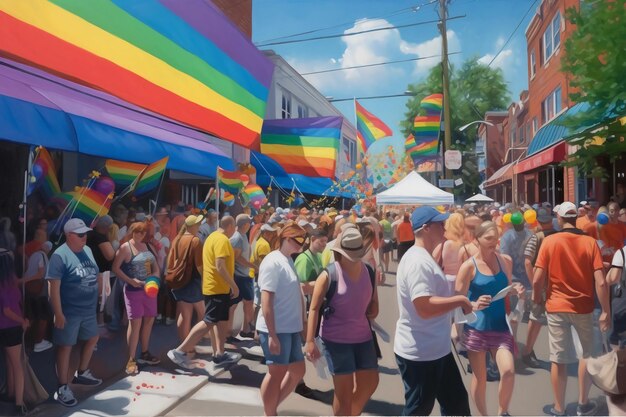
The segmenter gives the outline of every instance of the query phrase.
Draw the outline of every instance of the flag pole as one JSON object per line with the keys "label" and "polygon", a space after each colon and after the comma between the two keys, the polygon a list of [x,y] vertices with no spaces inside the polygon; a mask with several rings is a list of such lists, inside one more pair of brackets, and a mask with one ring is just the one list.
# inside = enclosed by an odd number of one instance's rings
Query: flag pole
{"label": "flag pole", "polygon": [[215,186],[216,192],[216,198],[215,209],[217,217],[216,221],[217,223],[216,225],[218,229],[220,224],[219,207],[219,203],[221,196],[220,192],[221,192],[219,184],[219,171],[220,167],[218,166],[217,165],[216,172],[216,177],[215,175],[216,181],[216,188]]}
{"label": "flag pole", "polygon": [[155,199],[155,204],[153,212],[152,211],[151,215],[153,218],[155,214],[156,213],[161,189],[165,174],[165,170],[163,170],[157,191]]}

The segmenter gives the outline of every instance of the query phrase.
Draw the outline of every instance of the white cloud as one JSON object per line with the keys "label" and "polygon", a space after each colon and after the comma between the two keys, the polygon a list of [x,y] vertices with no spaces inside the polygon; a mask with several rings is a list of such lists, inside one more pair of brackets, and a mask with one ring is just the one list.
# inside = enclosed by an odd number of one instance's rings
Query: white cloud
{"label": "white cloud", "polygon": [[[340,57],[323,60],[309,60],[295,59],[287,60],[301,73],[305,73],[323,69],[338,68],[346,68],[401,59],[434,56],[433,58],[415,61],[414,69],[412,74],[406,71],[406,66],[396,65],[384,65],[326,73],[309,75],[305,76],[315,87],[322,91],[330,88],[348,91],[358,87],[361,92],[372,92],[378,90],[384,90],[386,85],[399,79],[406,79],[407,83],[417,75],[425,75],[428,70],[440,62],[441,46],[441,37],[438,36],[421,43],[411,43],[403,40],[398,29],[392,29],[341,37],[346,47]],[[362,19],[356,21],[353,27],[346,30],[344,34],[349,34],[384,27],[392,25],[385,19]],[[448,30],[448,36],[449,52],[460,51],[460,42],[454,31]]]}
{"label": "white cloud", "polygon": [[[499,54],[495,59],[491,65],[494,68],[499,68],[506,72],[512,70],[514,65],[517,65],[519,61],[515,55],[513,50],[510,46],[507,48],[502,50]],[[478,62],[487,65],[493,60],[496,53],[504,46],[506,41],[501,35],[497,39],[494,45],[494,53],[488,53],[479,58]]]}
{"label": "white cloud", "polygon": [[506,41],[504,37],[500,36],[496,41],[495,47],[497,48],[495,49],[499,49],[504,45]]}

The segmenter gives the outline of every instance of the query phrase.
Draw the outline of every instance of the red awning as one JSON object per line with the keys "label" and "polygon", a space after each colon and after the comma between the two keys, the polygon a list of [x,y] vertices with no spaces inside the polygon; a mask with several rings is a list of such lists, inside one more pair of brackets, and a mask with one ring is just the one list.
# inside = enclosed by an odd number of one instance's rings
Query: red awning
{"label": "red awning", "polygon": [[526,172],[537,169],[554,162],[559,162],[563,161],[566,155],[566,143],[562,141],[556,145],[530,156],[519,162],[517,164],[514,168],[514,173],[517,174]]}
{"label": "red awning", "polygon": [[487,188],[492,187],[499,184],[503,182],[512,180],[513,170],[513,163],[509,163],[501,167],[484,182],[484,187]]}

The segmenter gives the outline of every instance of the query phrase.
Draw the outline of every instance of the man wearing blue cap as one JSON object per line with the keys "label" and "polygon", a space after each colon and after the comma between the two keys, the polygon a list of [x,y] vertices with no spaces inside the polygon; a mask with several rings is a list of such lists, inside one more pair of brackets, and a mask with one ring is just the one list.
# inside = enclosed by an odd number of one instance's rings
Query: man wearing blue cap
{"label": "man wearing blue cap", "polygon": [[444,239],[444,222],[448,217],[448,213],[441,213],[431,207],[423,206],[414,210],[411,217],[411,224],[416,241],[400,261],[397,272],[397,291],[400,314],[396,327],[394,350],[405,388],[405,406],[402,415],[430,415],[436,399],[440,405],[442,415],[470,415],[468,396],[455,361],[451,352],[450,334],[452,321],[451,315],[454,310],[460,307],[466,315],[472,311],[472,305],[467,297],[462,295],[454,295],[440,267],[430,254]]}

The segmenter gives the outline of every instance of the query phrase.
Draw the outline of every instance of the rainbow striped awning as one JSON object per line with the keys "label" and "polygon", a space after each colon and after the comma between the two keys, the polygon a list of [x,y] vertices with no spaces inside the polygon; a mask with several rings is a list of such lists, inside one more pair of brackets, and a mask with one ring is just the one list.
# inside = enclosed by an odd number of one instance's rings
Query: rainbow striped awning
{"label": "rainbow striped awning", "polygon": [[30,0],[26,1],[0,0],[0,56],[25,63],[60,77],[110,94],[132,104],[245,147],[257,147],[274,66],[211,2],[203,0]]}
{"label": "rainbow striped awning", "polygon": [[261,139],[261,153],[268,156],[282,166],[288,174],[299,174],[311,177],[319,177],[334,178],[343,118],[338,116],[312,118],[268,120],[264,122]]}

